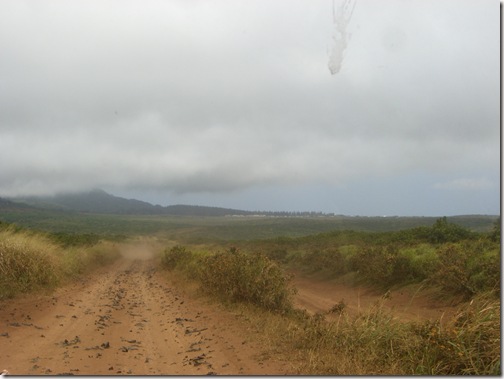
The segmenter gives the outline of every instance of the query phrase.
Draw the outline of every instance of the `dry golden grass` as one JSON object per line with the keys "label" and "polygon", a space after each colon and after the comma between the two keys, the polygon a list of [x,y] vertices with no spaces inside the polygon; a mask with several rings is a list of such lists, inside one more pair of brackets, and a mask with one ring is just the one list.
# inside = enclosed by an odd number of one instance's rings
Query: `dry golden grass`
{"label": "dry golden grass", "polygon": [[440,322],[415,323],[398,321],[379,304],[355,317],[351,317],[343,312],[336,321],[327,321],[322,314],[311,316],[299,311],[295,311],[288,315],[280,315],[264,311],[244,303],[235,306],[233,310],[254,328],[268,350],[261,355],[289,361],[298,374],[305,375],[500,375],[500,301],[494,298],[477,298],[472,304],[464,306],[457,315],[440,326]]}
{"label": "dry golden grass", "polygon": [[44,288],[53,288],[63,281],[71,279],[98,265],[106,264],[118,257],[119,253],[111,243],[102,242],[92,247],[86,248],[80,248],[74,247],[65,249],[40,234],[12,229],[0,231],[0,299],[12,297],[19,293],[25,293]]}

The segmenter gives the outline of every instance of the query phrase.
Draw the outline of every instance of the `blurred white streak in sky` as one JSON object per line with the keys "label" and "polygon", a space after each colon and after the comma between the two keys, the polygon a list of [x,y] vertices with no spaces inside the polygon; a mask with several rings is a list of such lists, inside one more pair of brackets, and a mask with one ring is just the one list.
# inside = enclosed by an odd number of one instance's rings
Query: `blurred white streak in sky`
{"label": "blurred white streak in sky", "polygon": [[337,11],[335,11],[333,0],[333,22],[334,26],[333,41],[333,47],[329,59],[328,66],[331,73],[333,75],[337,74],[340,70],[342,66],[344,50],[345,50],[350,36],[347,30],[347,26],[351,20],[352,15],[355,8],[356,2],[351,0],[344,0],[338,7]]}

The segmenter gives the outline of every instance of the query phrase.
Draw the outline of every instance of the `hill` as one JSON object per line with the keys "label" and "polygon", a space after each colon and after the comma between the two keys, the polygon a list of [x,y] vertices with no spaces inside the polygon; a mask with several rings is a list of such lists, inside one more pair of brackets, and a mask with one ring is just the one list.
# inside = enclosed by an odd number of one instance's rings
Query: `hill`
{"label": "hill", "polygon": [[59,194],[58,195],[41,197],[21,197],[4,200],[12,205],[14,203],[20,205],[29,206],[41,209],[51,210],[70,211],[85,213],[129,215],[171,215],[194,216],[214,216],[237,215],[247,215],[252,214],[252,212],[223,208],[202,206],[184,205],[171,205],[165,207],[134,199],[127,199],[109,194],[103,190],[97,189],[88,192]]}
{"label": "hill", "polygon": [[3,198],[0,198],[0,211],[12,211],[29,210],[33,210],[37,208],[35,207],[25,203],[21,203],[13,201],[8,200]]}

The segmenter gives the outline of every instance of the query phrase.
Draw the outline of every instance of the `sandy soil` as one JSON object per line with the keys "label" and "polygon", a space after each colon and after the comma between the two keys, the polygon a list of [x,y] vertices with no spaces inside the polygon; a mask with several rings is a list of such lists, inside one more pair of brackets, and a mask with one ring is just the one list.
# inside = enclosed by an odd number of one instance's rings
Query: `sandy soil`
{"label": "sandy soil", "polygon": [[[204,375],[211,374],[243,375],[289,374],[288,363],[261,359],[261,349],[237,318],[224,310],[187,296],[169,283],[156,269],[154,260],[140,258],[132,249],[126,252],[125,258],[82,281],[60,289],[50,295],[31,296],[5,301],[0,304],[0,370],[5,369],[16,375],[66,374],[83,375]],[[144,254],[141,258],[150,258]]]}

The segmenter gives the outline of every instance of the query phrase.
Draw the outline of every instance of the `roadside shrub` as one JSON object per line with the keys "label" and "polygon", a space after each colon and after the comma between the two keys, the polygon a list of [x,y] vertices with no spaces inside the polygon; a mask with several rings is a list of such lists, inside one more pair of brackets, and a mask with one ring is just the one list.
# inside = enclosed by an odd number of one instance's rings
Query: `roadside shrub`
{"label": "roadside shrub", "polygon": [[469,286],[474,293],[478,293],[490,291],[494,292],[496,296],[500,296],[501,274],[501,263],[499,247],[495,247],[486,251],[475,250],[468,263],[469,279]]}
{"label": "roadside shrub", "polygon": [[401,254],[395,245],[380,247],[369,247],[362,250],[355,254],[352,258],[352,266],[353,270],[357,271],[361,278],[367,281],[372,282],[381,286],[387,286],[395,284],[400,284],[417,279],[415,274],[415,270],[411,264],[411,260],[407,257]]}
{"label": "roadside shrub", "polygon": [[57,284],[61,273],[59,268],[57,259],[55,255],[57,248],[45,239],[39,236],[23,234],[13,234],[9,232],[5,232],[0,235],[0,297],[11,297],[20,292],[27,292],[40,287],[49,286],[53,286]]}
{"label": "roadside shrub", "polygon": [[162,256],[162,263],[167,269],[171,270],[175,269],[183,260],[187,260],[189,252],[183,246],[177,245],[168,250],[169,249],[165,249]]}
{"label": "roadside shrub", "polygon": [[202,265],[202,260],[206,253],[201,253],[189,251],[184,246],[177,245],[169,249],[165,249],[162,255],[162,264],[169,270],[177,270],[182,272],[187,277],[194,280],[200,280],[199,276]]}
{"label": "roadside shrub", "polygon": [[271,311],[286,311],[292,308],[291,297],[293,291],[288,286],[289,279],[283,270],[274,262],[263,254],[257,253],[244,253],[233,248],[228,251],[207,256],[202,259],[199,276],[204,291],[224,298],[234,302],[248,302]]}
{"label": "roadside shrub", "polygon": [[478,293],[492,290],[499,295],[500,289],[500,258],[498,249],[496,248],[485,251],[479,249],[483,246],[475,241],[474,243],[456,244],[451,243],[440,246],[438,250],[439,263],[436,270],[430,278],[431,283],[440,286],[443,290],[456,295],[461,295],[463,298],[468,299]]}
{"label": "roadside shrub", "polygon": [[469,257],[467,253],[459,244],[443,244],[438,251],[439,263],[437,271],[432,275],[430,279],[433,284],[438,285],[444,290],[453,294],[462,295],[465,299],[475,294],[469,284],[469,274],[467,269]]}

